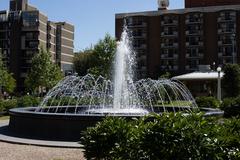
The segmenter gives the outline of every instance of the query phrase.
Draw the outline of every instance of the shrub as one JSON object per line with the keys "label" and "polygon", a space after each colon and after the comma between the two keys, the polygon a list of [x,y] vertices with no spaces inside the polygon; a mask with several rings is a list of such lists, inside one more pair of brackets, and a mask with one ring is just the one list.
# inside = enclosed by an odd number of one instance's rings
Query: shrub
{"label": "shrub", "polygon": [[218,108],[220,105],[220,103],[216,98],[212,97],[198,97],[196,98],[196,102],[198,106],[198,107],[203,108]]}
{"label": "shrub", "polygon": [[4,112],[4,109],[3,102],[0,98],[0,112]]}
{"label": "shrub", "polygon": [[240,116],[240,97],[236,97],[238,98],[230,98],[224,99],[222,104],[221,105],[221,109],[224,110],[224,116],[227,117],[231,117]]}
{"label": "shrub", "polygon": [[8,111],[13,108],[16,108],[17,106],[17,100],[15,99],[10,99],[6,100],[0,100],[0,111],[3,112]]}
{"label": "shrub", "polygon": [[10,109],[20,107],[32,107],[37,106],[40,102],[40,98],[35,97],[31,96],[25,96],[23,97],[11,99],[0,99],[0,112],[8,112]]}
{"label": "shrub", "polygon": [[[99,159],[111,159],[113,153],[115,149],[119,147],[127,144],[128,134],[129,133],[131,129],[130,125],[125,119],[121,118],[108,118],[102,122],[97,124],[96,127],[92,128],[88,128],[87,131],[83,132],[83,137],[81,140],[81,144],[84,145],[85,151],[85,155],[87,159],[92,159],[90,158]],[[122,152],[123,153],[126,151]]]}
{"label": "shrub", "polygon": [[17,102],[17,106],[20,107],[34,107],[38,106],[40,102],[40,98],[32,96],[25,96],[18,98]]}
{"label": "shrub", "polygon": [[234,103],[236,102],[234,98],[227,98],[223,99],[223,100],[220,106],[221,111],[222,110],[225,110],[226,108],[231,106],[236,104]]}
{"label": "shrub", "polygon": [[169,114],[157,115],[153,115],[133,121],[122,118],[107,118],[102,122],[98,123],[96,127],[89,128],[83,134],[81,142],[84,146],[85,152],[85,157],[88,159],[120,159],[118,160],[127,159],[131,160],[140,159],[161,159],[165,160],[172,159],[176,160],[185,159],[239,159],[240,135],[240,119],[238,118],[226,120],[221,120],[221,124],[214,118],[206,118],[201,114],[186,115],[179,113],[176,114],[172,113]]}

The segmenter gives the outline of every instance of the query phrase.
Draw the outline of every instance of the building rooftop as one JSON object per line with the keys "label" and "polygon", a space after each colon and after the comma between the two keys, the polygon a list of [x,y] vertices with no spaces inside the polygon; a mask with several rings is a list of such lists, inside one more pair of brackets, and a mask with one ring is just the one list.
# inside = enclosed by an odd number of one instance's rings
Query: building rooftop
{"label": "building rooftop", "polygon": [[122,18],[130,16],[157,16],[167,14],[183,14],[191,12],[215,12],[223,10],[240,10],[240,5],[229,5],[225,6],[215,6],[203,7],[189,8],[181,9],[165,10],[147,11],[141,12],[123,13],[118,13],[116,14],[116,18]]}

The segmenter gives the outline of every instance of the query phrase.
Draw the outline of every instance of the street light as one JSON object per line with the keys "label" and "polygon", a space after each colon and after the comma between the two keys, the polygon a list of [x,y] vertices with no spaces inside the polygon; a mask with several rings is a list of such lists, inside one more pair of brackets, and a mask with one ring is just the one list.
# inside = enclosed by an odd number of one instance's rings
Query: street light
{"label": "street light", "polygon": [[221,102],[221,72],[222,68],[220,67],[217,68],[218,76],[218,82],[217,95],[218,100]]}

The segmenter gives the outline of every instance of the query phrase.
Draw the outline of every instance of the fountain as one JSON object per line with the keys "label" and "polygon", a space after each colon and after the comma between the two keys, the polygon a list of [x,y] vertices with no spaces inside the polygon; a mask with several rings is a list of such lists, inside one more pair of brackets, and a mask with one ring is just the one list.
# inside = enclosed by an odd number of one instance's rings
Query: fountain
{"label": "fountain", "polygon": [[[170,108],[175,112],[181,110],[190,110],[197,107],[189,91],[179,82],[164,79],[162,80],[155,80],[147,79],[134,82],[135,53],[132,49],[127,27],[125,25],[120,41],[117,46],[117,50],[115,58],[113,82],[103,77],[96,77],[92,75],[88,75],[81,77],[74,75],[67,77],[57,85],[48,93],[39,107],[34,112],[46,113],[45,112],[57,113],[61,112],[65,114],[100,115],[121,115],[119,116],[130,115],[141,116],[156,111],[157,108],[162,108],[164,112],[170,110],[166,108]],[[63,110],[61,108],[65,106]]]}
{"label": "fountain", "polygon": [[127,118],[140,117],[152,113],[173,112],[180,112],[178,111],[188,112],[197,109],[197,106],[191,94],[183,84],[177,81],[164,79],[160,80],[145,79],[137,81],[134,81],[134,76],[135,54],[131,47],[131,42],[128,33],[127,27],[124,27],[121,39],[118,43],[115,61],[115,71],[113,81],[106,79],[103,77],[96,77],[92,75],[88,75],[81,77],[74,75],[66,77],[53,88],[45,97],[41,104],[36,108],[20,108],[10,110],[10,121],[9,125],[10,129],[19,134],[30,134],[33,136],[51,139],[51,140],[56,139],[79,140],[80,136],[80,132],[90,126],[94,126],[97,122],[102,120],[106,116],[126,117]]}

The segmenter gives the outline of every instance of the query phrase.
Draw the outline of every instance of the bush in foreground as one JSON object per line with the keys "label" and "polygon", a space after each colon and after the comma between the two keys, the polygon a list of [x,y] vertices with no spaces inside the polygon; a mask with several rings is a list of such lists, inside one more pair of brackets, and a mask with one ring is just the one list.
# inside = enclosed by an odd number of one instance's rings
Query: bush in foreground
{"label": "bush in foreground", "polygon": [[174,160],[187,159],[236,159],[240,158],[239,155],[240,141],[239,143],[240,135],[240,119],[225,120],[220,124],[213,118],[206,118],[200,114],[196,114],[185,116],[180,113],[176,114],[170,113],[171,114],[153,115],[137,120],[130,120],[122,118],[108,118],[102,122],[98,123],[96,127],[87,129],[83,134],[81,142],[84,146],[85,152],[85,157],[88,159],[118,159],[123,160],[127,159],[131,160],[140,159],[146,160],[151,159],[161,159],[165,160],[174,159]]}

